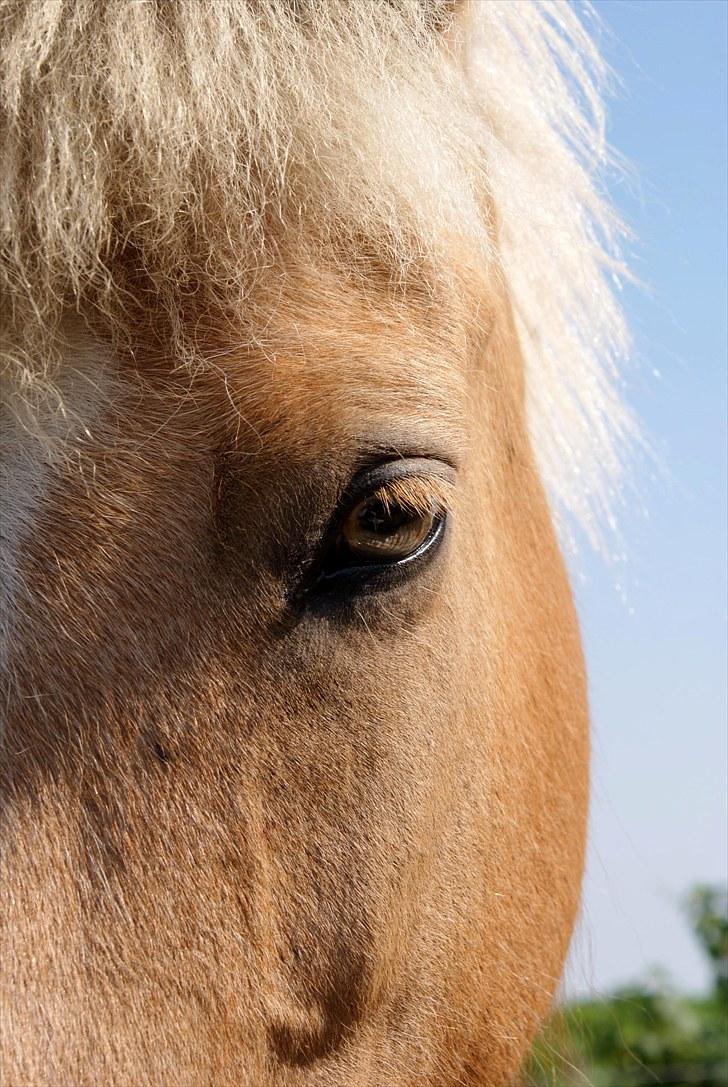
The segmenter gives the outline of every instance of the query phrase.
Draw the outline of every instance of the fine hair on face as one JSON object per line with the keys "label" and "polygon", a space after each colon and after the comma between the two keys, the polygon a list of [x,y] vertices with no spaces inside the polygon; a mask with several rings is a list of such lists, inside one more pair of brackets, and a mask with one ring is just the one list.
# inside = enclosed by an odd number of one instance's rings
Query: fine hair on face
{"label": "fine hair on face", "polygon": [[608,164],[601,97],[607,75],[587,25],[568,3],[429,0],[61,0],[45,4],[0,0],[0,671],[3,739],[2,1026],[7,1083],[389,1087],[511,1083],[557,987],[579,897],[588,786],[587,708],[580,640],[559,545],[578,531],[598,545],[619,491],[623,449],[635,428],[616,390],[627,339],[611,285],[621,274],[620,225],[602,195],[598,171]]}

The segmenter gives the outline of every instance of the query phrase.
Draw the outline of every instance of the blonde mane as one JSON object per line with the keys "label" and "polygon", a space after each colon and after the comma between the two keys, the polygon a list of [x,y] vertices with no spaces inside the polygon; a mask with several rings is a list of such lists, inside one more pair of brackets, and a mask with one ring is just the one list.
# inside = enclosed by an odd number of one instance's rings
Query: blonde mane
{"label": "blonde mane", "polygon": [[505,277],[526,358],[528,410],[534,447],[545,482],[557,502],[592,535],[619,483],[621,446],[632,425],[616,391],[617,363],[626,341],[611,282],[619,268],[619,226],[595,179],[606,160],[601,99],[605,70],[584,24],[568,3],[489,0],[453,14],[451,0],[194,0],[0,2],[0,344],[6,401],[36,409],[54,383],[51,342],[68,308],[102,317],[109,332],[122,334],[143,298],[165,318],[181,358],[189,362],[196,345],[184,318],[187,302],[230,318],[244,310],[257,276],[292,244],[339,255],[343,266],[377,252],[402,277],[422,257],[444,265],[456,241]]}

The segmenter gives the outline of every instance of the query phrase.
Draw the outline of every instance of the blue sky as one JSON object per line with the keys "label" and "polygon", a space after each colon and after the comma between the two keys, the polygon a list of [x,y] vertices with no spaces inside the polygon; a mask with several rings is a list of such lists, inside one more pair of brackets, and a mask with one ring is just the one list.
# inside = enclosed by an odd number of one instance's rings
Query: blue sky
{"label": "blue sky", "polygon": [[634,366],[628,376],[628,393],[656,453],[656,467],[644,462],[635,465],[636,496],[628,497],[621,523],[628,563],[610,568],[596,557],[582,556],[576,561],[575,586],[589,666],[594,740],[592,827],[582,923],[575,939],[566,978],[566,992],[606,991],[661,965],[682,989],[697,990],[707,983],[707,972],[678,908],[681,894],[695,881],[726,881],[727,854],[726,645],[726,101],[727,4],[722,0],[597,0],[596,7],[608,30],[601,47],[623,83],[610,107],[610,140],[631,162],[633,174],[611,186],[615,201],[633,229],[632,266],[649,290],[626,289],[625,308],[635,341]]}

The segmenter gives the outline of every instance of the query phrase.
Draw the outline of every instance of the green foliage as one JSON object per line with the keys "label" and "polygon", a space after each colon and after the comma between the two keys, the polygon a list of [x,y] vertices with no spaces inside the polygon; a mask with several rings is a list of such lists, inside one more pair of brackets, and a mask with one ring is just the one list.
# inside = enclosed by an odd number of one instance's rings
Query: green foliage
{"label": "green foliage", "polygon": [[686,911],[692,923],[694,933],[710,961],[714,976],[715,989],[728,998],[728,888],[702,885],[694,888],[686,898]]}
{"label": "green foliage", "polygon": [[700,1000],[682,998],[668,992],[656,992],[635,988],[618,992],[609,1000],[576,1003],[559,1012],[535,1047],[532,1067],[528,1081],[536,1087],[573,1087],[590,1084],[594,1087],[637,1087],[662,1084],[678,1087],[725,1087],[728,1082],[728,1022],[723,1004],[716,997]]}
{"label": "green foliage", "polygon": [[728,896],[723,888],[697,887],[689,894],[685,908],[696,936],[712,964],[715,985],[711,995],[698,999],[678,995],[659,976],[650,982],[620,989],[607,999],[574,1002],[558,1010],[534,1046],[531,1063],[524,1081],[533,1087],[637,1087],[662,1084],[671,1087],[728,1087],[728,918],[725,913]]}

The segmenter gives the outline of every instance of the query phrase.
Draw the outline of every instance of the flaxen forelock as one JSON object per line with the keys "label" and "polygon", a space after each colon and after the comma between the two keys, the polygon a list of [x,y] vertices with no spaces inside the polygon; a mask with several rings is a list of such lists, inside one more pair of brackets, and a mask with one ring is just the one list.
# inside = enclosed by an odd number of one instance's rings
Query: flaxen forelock
{"label": "flaxen forelock", "polygon": [[69,306],[100,313],[108,329],[122,335],[142,310],[153,310],[183,356],[196,348],[185,315],[207,310],[235,322],[261,269],[300,246],[310,255],[348,254],[353,264],[375,244],[398,276],[424,257],[444,271],[455,250],[500,263],[512,299],[526,358],[529,419],[541,470],[554,496],[589,529],[613,492],[620,469],[619,451],[631,424],[615,390],[616,361],[624,347],[623,325],[609,282],[619,266],[619,226],[593,178],[605,161],[600,91],[604,70],[583,24],[568,3],[475,3],[448,28],[451,2],[407,0],[354,4],[344,0],[199,0],[194,3],[66,0],[45,4],[0,0],[2,130],[0,164],[0,288],[5,325],[3,357],[9,385],[31,402],[48,383],[49,346],[56,323]]}

